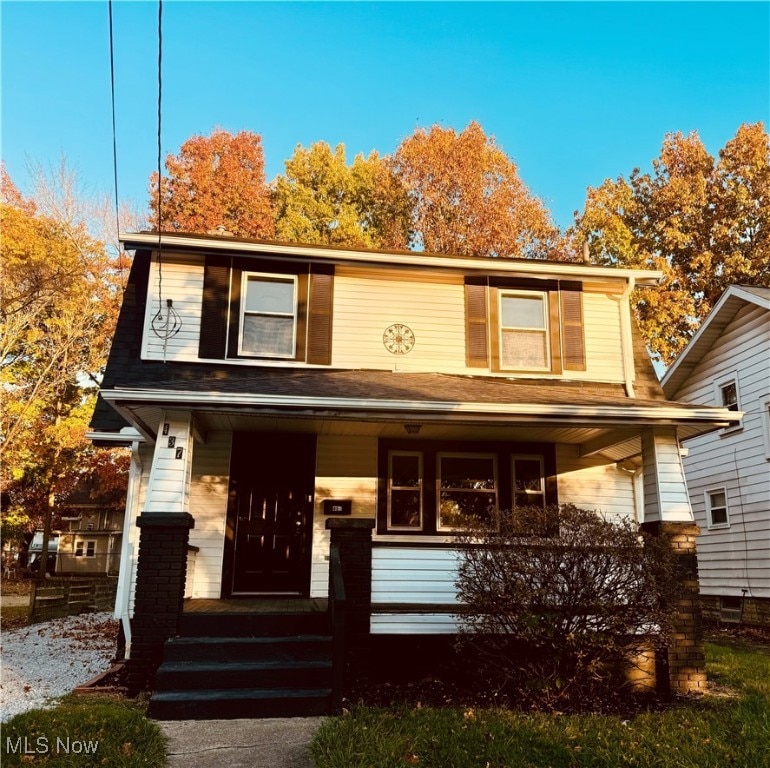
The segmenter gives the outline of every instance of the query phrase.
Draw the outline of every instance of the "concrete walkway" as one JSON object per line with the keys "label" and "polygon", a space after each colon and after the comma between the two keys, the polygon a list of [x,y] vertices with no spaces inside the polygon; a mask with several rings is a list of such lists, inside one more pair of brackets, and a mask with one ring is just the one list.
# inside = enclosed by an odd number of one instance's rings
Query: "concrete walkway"
{"label": "concrete walkway", "polygon": [[295,718],[175,721],[159,721],[158,725],[168,740],[168,768],[313,768],[313,763],[307,752],[307,747],[315,731],[325,718],[319,717]]}

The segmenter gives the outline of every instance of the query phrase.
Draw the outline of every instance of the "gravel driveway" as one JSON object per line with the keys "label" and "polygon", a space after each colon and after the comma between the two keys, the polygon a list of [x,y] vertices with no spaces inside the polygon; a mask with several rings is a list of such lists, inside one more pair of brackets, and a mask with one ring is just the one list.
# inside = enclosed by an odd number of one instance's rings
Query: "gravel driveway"
{"label": "gravel driveway", "polygon": [[3,632],[0,641],[0,721],[4,722],[14,715],[32,709],[54,705],[51,699],[65,694],[109,668],[111,659],[115,656],[117,624],[110,613],[96,613],[53,620]]}

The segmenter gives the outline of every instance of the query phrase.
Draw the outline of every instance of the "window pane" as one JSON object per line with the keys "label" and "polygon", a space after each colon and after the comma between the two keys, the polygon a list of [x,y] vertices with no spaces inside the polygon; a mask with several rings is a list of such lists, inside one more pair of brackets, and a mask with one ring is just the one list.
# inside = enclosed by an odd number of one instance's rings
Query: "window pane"
{"label": "window pane", "polygon": [[394,455],[391,457],[392,467],[392,487],[411,488],[418,487],[420,478],[419,471],[419,457],[415,455]]}
{"label": "window pane", "polygon": [[722,404],[732,410],[738,410],[737,388],[736,383],[732,382],[721,387],[722,399]]}
{"label": "window pane", "polygon": [[441,488],[454,489],[495,490],[494,460],[490,457],[441,457],[440,466]]}
{"label": "window pane", "polygon": [[525,331],[516,331],[504,330],[502,334],[502,363],[504,367],[521,368],[548,368],[547,357],[547,344],[545,332]]}
{"label": "window pane", "polygon": [[712,508],[711,513],[711,519],[712,525],[719,525],[727,523],[727,510],[724,508]]}
{"label": "window pane", "polygon": [[258,315],[248,315],[244,317],[242,348],[243,352],[257,354],[280,356],[293,356],[294,352],[294,317],[274,317]]}
{"label": "window pane", "polygon": [[463,526],[469,518],[476,518],[482,520],[490,520],[495,503],[495,494],[486,492],[442,491],[440,495],[439,526],[444,527],[455,528]]}
{"label": "window pane", "polygon": [[726,493],[722,491],[717,491],[709,494],[710,498],[710,504],[712,508],[719,507],[726,507]]}
{"label": "window pane", "polygon": [[510,328],[522,328],[545,329],[544,301],[542,297],[502,296],[501,303],[502,326]]}
{"label": "window pane", "polygon": [[253,312],[281,313],[294,314],[294,281],[280,280],[265,278],[248,278],[244,306],[245,310]]}
{"label": "window pane", "polygon": [[390,522],[391,526],[400,527],[412,527],[419,528],[421,524],[420,515],[420,491],[391,490],[391,518]]}

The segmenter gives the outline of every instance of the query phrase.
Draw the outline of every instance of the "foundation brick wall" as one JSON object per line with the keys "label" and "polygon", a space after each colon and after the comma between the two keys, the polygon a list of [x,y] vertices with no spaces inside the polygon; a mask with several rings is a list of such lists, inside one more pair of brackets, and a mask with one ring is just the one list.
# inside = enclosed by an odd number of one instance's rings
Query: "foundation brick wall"
{"label": "foundation brick wall", "polygon": [[770,627],[770,599],[756,598],[747,596],[740,599],[742,607],[740,616],[740,620],[728,619],[723,616],[721,610],[721,597],[714,595],[701,595],[701,603],[703,619],[708,622],[765,627]]}
{"label": "foundation brick wall", "polygon": [[164,642],[177,634],[184,598],[189,531],[195,524],[189,513],[143,513],[137,520],[137,525],[141,530],[138,554],[136,592],[132,623],[131,653],[127,666],[129,692],[133,694],[152,686],[155,673],[162,660]]}

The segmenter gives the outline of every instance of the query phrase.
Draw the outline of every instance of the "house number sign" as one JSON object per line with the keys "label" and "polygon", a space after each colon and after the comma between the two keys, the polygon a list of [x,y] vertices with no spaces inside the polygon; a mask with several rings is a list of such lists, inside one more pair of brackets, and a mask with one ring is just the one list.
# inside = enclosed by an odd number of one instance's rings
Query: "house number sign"
{"label": "house number sign", "polygon": [[407,326],[400,323],[396,323],[388,327],[383,334],[383,343],[386,349],[391,353],[395,355],[400,355],[407,354],[414,347],[415,341],[415,336],[412,330]]}

